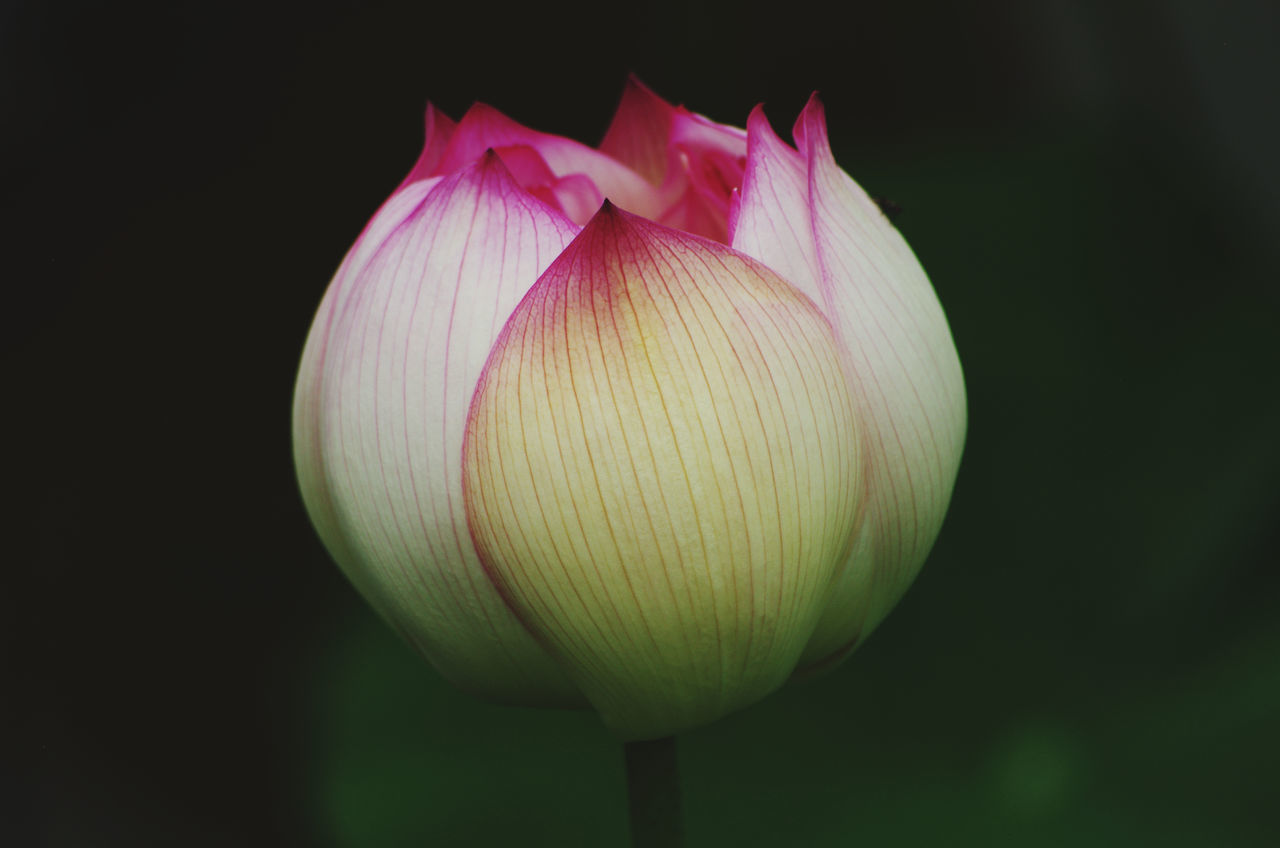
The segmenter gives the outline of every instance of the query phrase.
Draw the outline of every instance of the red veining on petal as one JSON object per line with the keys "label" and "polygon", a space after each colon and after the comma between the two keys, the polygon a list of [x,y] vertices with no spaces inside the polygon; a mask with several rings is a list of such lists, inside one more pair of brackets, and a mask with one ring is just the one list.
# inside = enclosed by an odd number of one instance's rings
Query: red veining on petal
{"label": "red veining on petal", "polygon": [[[563,178],[582,174],[598,187],[600,195],[635,213],[647,216],[656,215],[660,210],[660,198],[657,192],[642,176],[606,154],[570,139],[529,129],[485,104],[479,103],[471,107],[458,125],[434,170],[438,174],[450,173],[473,161],[490,148],[500,151],[515,147],[525,147],[535,151],[555,177]],[[528,163],[520,162],[515,167],[521,169]],[[545,179],[539,181],[540,185],[547,186]]]}
{"label": "red veining on petal", "polygon": [[[620,211],[607,203],[527,293],[493,347],[469,409],[464,446],[464,497],[471,536],[490,577],[575,670],[592,700],[610,702],[631,673],[662,676],[664,667],[696,662],[714,699],[730,703],[770,673],[764,657],[794,656],[794,626],[813,621],[830,572],[800,563],[835,564],[851,528],[856,501],[853,403],[843,385],[830,328],[810,301],[767,268],[723,245]],[[615,499],[654,479],[665,481],[636,502]],[[637,539],[654,546],[637,559]]]}
{"label": "red veining on petal", "polygon": [[[332,286],[325,338],[334,341],[321,363],[319,411],[327,497],[336,487],[344,501],[344,529],[362,538],[362,571],[392,590],[380,607],[433,659],[467,680],[472,672],[457,657],[470,651],[486,665],[506,661],[513,668],[532,667],[527,639],[507,618],[471,549],[460,497],[447,491],[449,473],[461,475],[450,442],[459,438],[475,377],[488,350],[486,328],[492,337],[535,277],[578,230],[560,214],[521,190],[497,154],[487,154],[454,175],[414,182],[384,204]],[[471,648],[452,648],[448,630],[484,634]],[[404,608],[417,602],[435,622],[428,628]],[[507,685],[476,670],[482,685]]]}
{"label": "red veining on petal", "polygon": [[551,169],[536,149],[528,145],[508,145],[493,149],[519,185],[540,199],[563,212],[576,224],[583,225],[595,214],[604,199],[600,190],[587,175],[579,173],[558,177]]}

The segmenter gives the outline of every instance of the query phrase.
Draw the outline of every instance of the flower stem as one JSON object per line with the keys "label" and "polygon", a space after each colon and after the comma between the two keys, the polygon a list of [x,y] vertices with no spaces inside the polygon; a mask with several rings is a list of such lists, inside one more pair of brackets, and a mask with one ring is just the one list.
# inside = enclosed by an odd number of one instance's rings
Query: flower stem
{"label": "flower stem", "polygon": [[679,787],[675,737],[626,742],[625,750],[632,848],[681,848],[683,844],[683,827]]}

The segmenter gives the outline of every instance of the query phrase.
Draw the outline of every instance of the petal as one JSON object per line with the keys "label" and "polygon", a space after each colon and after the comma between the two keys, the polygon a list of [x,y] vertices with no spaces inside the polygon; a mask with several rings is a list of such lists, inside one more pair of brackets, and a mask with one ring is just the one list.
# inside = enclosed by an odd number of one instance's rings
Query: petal
{"label": "petal", "polygon": [[673,119],[671,129],[671,143],[673,147],[690,153],[719,158],[736,163],[737,176],[731,180],[734,186],[739,185],[747,151],[747,133],[742,129],[715,122],[704,116],[681,108]]}
{"label": "petal", "polygon": [[460,455],[468,405],[489,348],[520,297],[577,232],[576,226],[520,189],[492,153],[459,174],[410,184],[384,206],[347,258],[326,295],[309,336],[295,396],[294,431],[296,464],[305,502],[326,546],[375,607],[455,684],[477,694],[523,703],[578,701],[574,687],[508,609],[485,575],[467,531],[462,499]]}
{"label": "petal", "polygon": [[730,224],[730,243],[735,248],[766,263],[820,305],[826,302],[820,283],[821,276],[814,249],[806,160],[774,134],[761,106],[756,106],[748,120],[748,154],[740,198]]}
{"label": "petal", "polygon": [[844,377],[832,329],[811,301],[767,268],[726,247],[618,211],[607,204],[541,278],[510,318],[490,356],[470,410],[464,454],[464,488],[471,531],[486,567],[522,620],[554,652],[611,728],[626,738],[652,738],[702,724],[760,699],[788,678],[824,605],[855,525],[861,486],[854,400]]}
{"label": "petal", "polygon": [[523,144],[498,146],[493,148],[516,182],[523,187],[550,185],[557,177],[534,147]]}
{"label": "petal", "polygon": [[733,191],[741,185],[747,146],[746,132],[717,122],[666,102],[631,75],[620,104],[600,149],[644,175],[653,185],[661,187],[662,213],[648,216],[668,226],[727,243],[729,210]]}
{"label": "petal", "polygon": [[593,181],[582,174],[570,174],[556,180],[548,186],[556,205],[573,221],[580,224],[587,222],[601,207],[605,199]]}
{"label": "petal", "polygon": [[424,120],[425,124],[424,145],[419,157],[413,168],[396,190],[399,191],[411,183],[430,177],[441,158],[456,127],[455,123],[428,101]]}
{"label": "petal", "polygon": [[962,372],[943,311],[928,280],[904,239],[859,186],[837,166],[829,148],[823,109],[815,95],[802,113],[795,131],[799,154],[779,142],[757,111],[749,128],[751,148],[741,203],[734,222],[733,245],[771,266],[817,300],[841,339],[867,437],[868,510],[853,553],[837,584],[836,593],[805,653],[804,663],[823,663],[844,655],[872,630],[910,585],[933,543],[945,515],[959,462],[966,429],[966,405]]}
{"label": "petal", "polygon": [[716,241],[723,244],[728,243],[728,201],[721,201],[717,198],[710,197],[687,183],[678,197],[664,212],[658,221],[663,225]]}
{"label": "petal", "polygon": [[613,158],[578,142],[565,138],[528,129],[485,104],[476,104],[467,113],[457,127],[444,154],[434,170],[435,175],[451,173],[478,159],[487,149],[526,145],[537,151],[556,176],[563,177],[572,174],[582,174],[591,179],[603,195],[620,206],[641,215],[653,216],[659,213],[659,199],[653,187],[641,176]]}
{"label": "petal", "polygon": [[673,160],[662,190],[666,205],[659,220],[665,224],[724,243],[728,243],[728,227],[731,204],[735,193],[741,185],[746,161],[747,137],[744,131],[716,123],[700,115],[692,114],[681,108],[672,119],[670,151]]}
{"label": "petal", "polygon": [[653,92],[634,75],[629,75],[621,100],[599,149],[604,153],[626,165],[657,187],[662,184],[668,165],[671,127],[677,109]]}
{"label": "petal", "polygon": [[570,174],[562,178],[557,177],[535,149],[527,145],[513,145],[494,149],[520,186],[545,202],[562,211],[576,224],[585,224],[600,207],[604,199],[594,182],[582,174]]}

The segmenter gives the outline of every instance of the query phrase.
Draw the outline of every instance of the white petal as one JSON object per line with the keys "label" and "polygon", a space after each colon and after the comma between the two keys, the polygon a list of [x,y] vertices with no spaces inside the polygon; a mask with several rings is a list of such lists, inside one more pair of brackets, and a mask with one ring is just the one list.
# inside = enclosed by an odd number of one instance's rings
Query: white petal
{"label": "white petal", "polygon": [[381,209],[344,263],[326,295],[309,336],[295,398],[294,426],[296,463],[304,498],[323,541],[347,574],[386,618],[454,683],[477,694],[524,703],[580,700],[556,665],[513,616],[484,573],[467,530],[461,485],[461,450],[468,406],[491,344],[523,294],[578,231],[565,217],[521,190],[492,153],[458,175],[409,183]]}
{"label": "white petal", "polygon": [[734,246],[771,266],[816,300],[840,337],[866,435],[867,512],[850,560],[837,581],[836,593],[805,653],[805,663],[825,663],[844,655],[869,634],[910,585],[928,553],[944,518],[960,459],[966,427],[966,405],[962,372],[943,311],[925,274],[904,240],[875,204],[835,162],[830,152],[821,105],[814,97],[796,124],[797,153],[776,138],[761,115],[753,115],[747,174],[732,237]]}

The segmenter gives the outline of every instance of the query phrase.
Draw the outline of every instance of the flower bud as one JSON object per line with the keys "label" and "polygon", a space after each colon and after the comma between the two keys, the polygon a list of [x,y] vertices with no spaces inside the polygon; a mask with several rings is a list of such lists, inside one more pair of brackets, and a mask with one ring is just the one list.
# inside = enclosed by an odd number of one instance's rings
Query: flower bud
{"label": "flower bud", "polygon": [[866,638],[917,574],[943,520],[963,445],[966,415],[963,379],[942,309],[902,236],[831,157],[821,105],[813,98],[794,127],[795,148],[777,138],[758,106],[743,131],[672,106],[632,80],[600,150],[526,128],[485,106],[475,106],[456,124],[428,106],[426,143],[411,173],[365,228],[326,291],[304,348],[294,400],[294,456],[304,502],[324,544],[350,579],[389,623],[459,687],[486,697],[519,704],[590,705],[623,738],[650,738],[697,726],[756,701],[797,673],[832,666]]}

